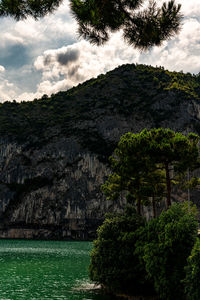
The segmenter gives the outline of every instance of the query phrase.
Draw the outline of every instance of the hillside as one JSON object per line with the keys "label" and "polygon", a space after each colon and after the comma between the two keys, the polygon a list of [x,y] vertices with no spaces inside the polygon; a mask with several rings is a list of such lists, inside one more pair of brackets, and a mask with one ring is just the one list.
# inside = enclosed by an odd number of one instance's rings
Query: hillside
{"label": "hillside", "polygon": [[167,127],[183,132],[192,131],[200,134],[200,75],[193,75],[167,71],[162,68],[157,68],[141,65],[124,65],[104,75],[101,75],[65,92],[60,92],[50,97],[44,96],[40,99],[29,102],[18,103],[14,101],[0,104],[0,205],[0,216],[1,222],[0,237],[80,239],[93,238],[96,227],[100,224],[106,211],[118,210],[124,204],[106,201],[100,190],[100,186],[104,181],[109,172],[108,157],[112,152],[121,135],[128,131],[138,132],[144,128]]}
{"label": "hillside", "polygon": [[[60,92],[50,97],[45,95],[40,99],[20,103],[14,102],[6,102],[0,105],[0,135],[3,136],[14,138],[19,142],[28,142],[31,135],[31,145],[33,135],[39,147],[41,142],[45,142],[53,127],[58,129],[59,133],[69,136],[73,133],[80,138],[84,140],[85,136],[83,126],[76,126],[76,130],[71,130],[75,123],[79,124],[89,121],[95,121],[105,115],[119,115],[126,118],[137,114],[138,121],[148,119],[154,127],[164,126],[170,115],[170,120],[180,118],[180,111],[186,101],[192,105],[194,100],[200,100],[200,76],[193,76],[189,73],[185,74],[181,73],[167,71],[162,68],[155,68],[143,65],[124,65],[104,75],[101,75],[65,92]],[[191,125],[198,131],[198,120]],[[96,130],[90,128],[93,132],[97,134]],[[91,145],[87,143],[89,150]],[[188,124],[183,124],[191,126],[190,121]],[[98,136],[100,142],[102,137]]]}

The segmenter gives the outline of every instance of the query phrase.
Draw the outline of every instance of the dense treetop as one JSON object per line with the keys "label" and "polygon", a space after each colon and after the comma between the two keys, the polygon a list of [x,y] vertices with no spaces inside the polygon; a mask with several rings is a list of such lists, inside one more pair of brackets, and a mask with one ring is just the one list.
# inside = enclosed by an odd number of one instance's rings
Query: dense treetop
{"label": "dense treetop", "polygon": [[126,192],[129,201],[133,203],[136,202],[138,214],[141,214],[141,205],[149,206],[152,203],[154,210],[155,217],[155,203],[161,200],[166,196],[166,209],[171,205],[171,193],[173,185],[179,185],[179,188],[191,185],[194,187],[199,183],[199,179],[191,176],[189,181],[186,175],[189,167],[191,171],[199,168],[200,163],[199,150],[199,136],[189,132],[187,136],[169,129],[161,128],[149,130],[145,129],[139,133],[134,133],[128,132],[121,137],[117,147],[111,157],[111,162],[112,172],[103,186],[103,190],[110,200],[110,198],[120,197],[120,192]]}
{"label": "dense treetop", "polygon": [[102,226],[99,227],[97,240],[94,241],[94,246],[91,253],[90,276],[91,280],[98,284],[102,284],[110,292],[114,294],[125,294],[143,299],[143,295],[150,299],[160,299],[165,300],[184,299],[198,300],[200,293],[199,282],[200,266],[200,243],[197,237],[198,223],[196,217],[197,212],[194,206],[189,212],[187,203],[174,203],[167,211],[163,211],[160,216],[147,222],[134,212],[133,208],[125,211],[123,215],[115,215],[107,217]]}

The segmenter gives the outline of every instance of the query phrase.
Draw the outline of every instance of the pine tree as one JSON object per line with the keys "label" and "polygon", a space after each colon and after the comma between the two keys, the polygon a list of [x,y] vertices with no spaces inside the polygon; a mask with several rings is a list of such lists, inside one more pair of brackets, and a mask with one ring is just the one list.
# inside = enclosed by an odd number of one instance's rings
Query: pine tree
{"label": "pine tree", "polygon": [[51,13],[61,4],[62,0],[1,0],[0,5],[0,16],[10,16],[16,19],[17,20],[24,19],[30,16],[34,17],[36,19],[46,15],[46,14]]}
{"label": "pine tree", "polygon": [[188,180],[186,174],[189,167],[192,172],[200,166],[199,152],[198,143],[200,138],[196,135],[190,132],[187,137],[180,133],[177,133],[169,129],[160,128],[158,129],[144,130],[140,133],[136,134],[132,133],[128,133],[122,136],[114,153],[111,159],[111,167],[113,171],[105,183],[102,188],[108,198],[115,198],[119,197],[121,191],[128,194],[128,199],[136,203],[138,213],[141,214],[141,204],[150,205],[149,199],[152,198],[153,213],[155,216],[155,202],[160,200],[166,195],[166,208],[168,209],[171,204],[171,191],[173,185],[179,185],[179,187],[194,187],[199,183],[199,179],[193,176]]}
{"label": "pine tree", "polygon": [[[175,4],[175,0],[171,0],[158,7],[155,0],[150,0],[147,8],[141,8],[145,0],[70,0],[70,5],[72,13],[79,24],[79,35],[93,43],[99,45],[104,43],[109,40],[110,32],[122,30],[124,38],[130,45],[143,50],[155,45],[159,46],[163,41],[170,38],[179,32],[181,20],[182,16],[180,12],[181,4]],[[18,20],[31,16],[36,19],[54,11],[62,2],[62,0],[2,0],[0,3],[0,16],[10,16]]]}
{"label": "pine tree", "polygon": [[141,8],[145,0],[70,0],[71,10],[79,25],[79,35],[87,39],[92,43],[100,45],[108,41],[110,32],[122,30],[123,32],[124,39],[131,45],[142,50],[148,49],[150,46],[159,45],[165,40],[170,38],[180,30],[180,23],[182,16],[180,12],[181,4],[176,5],[174,0],[171,0],[164,4],[159,8],[154,0],[149,0],[149,4],[147,8]]}

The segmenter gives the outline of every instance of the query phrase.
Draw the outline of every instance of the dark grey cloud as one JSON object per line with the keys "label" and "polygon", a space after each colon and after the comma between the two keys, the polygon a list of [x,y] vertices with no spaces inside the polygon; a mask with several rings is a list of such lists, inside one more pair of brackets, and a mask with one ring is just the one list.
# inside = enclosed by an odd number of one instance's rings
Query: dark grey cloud
{"label": "dark grey cloud", "polygon": [[60,65],[62,65],[67,66],[69,63],[77,61],[79,57],[80,53],[78,49],[68,49],[66,52],[62,53],[58,53],[57,56],[57,60]]}
{"label": "dark grey cloud", "polygon": [[68,75],[71,77],[76,75],[78,71],[79,67],[79,65],[77,65],[73,67],[69,70]]}
{"label": "dark grey cloud", "polygon": [[46,55],[44,59],[44,66],[47,66],[51,63],[52,59],[52,55],[48,54],[50,55]]}

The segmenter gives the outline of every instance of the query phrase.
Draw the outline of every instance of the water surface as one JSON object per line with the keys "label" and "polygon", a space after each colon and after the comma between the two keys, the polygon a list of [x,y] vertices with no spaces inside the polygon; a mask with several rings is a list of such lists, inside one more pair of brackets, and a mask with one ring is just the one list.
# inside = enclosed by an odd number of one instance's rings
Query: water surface
{"label": "water surface", "polygon": [[94,287],[88,279],[89,253],[92,247],[92,243],[88,242],[43,241],[12,240],[0,240],[0,300],[40,300],[47,299],[51,300],[56,299],[79,300],[110,300],[111,298],[101,293],[99,289]]}

